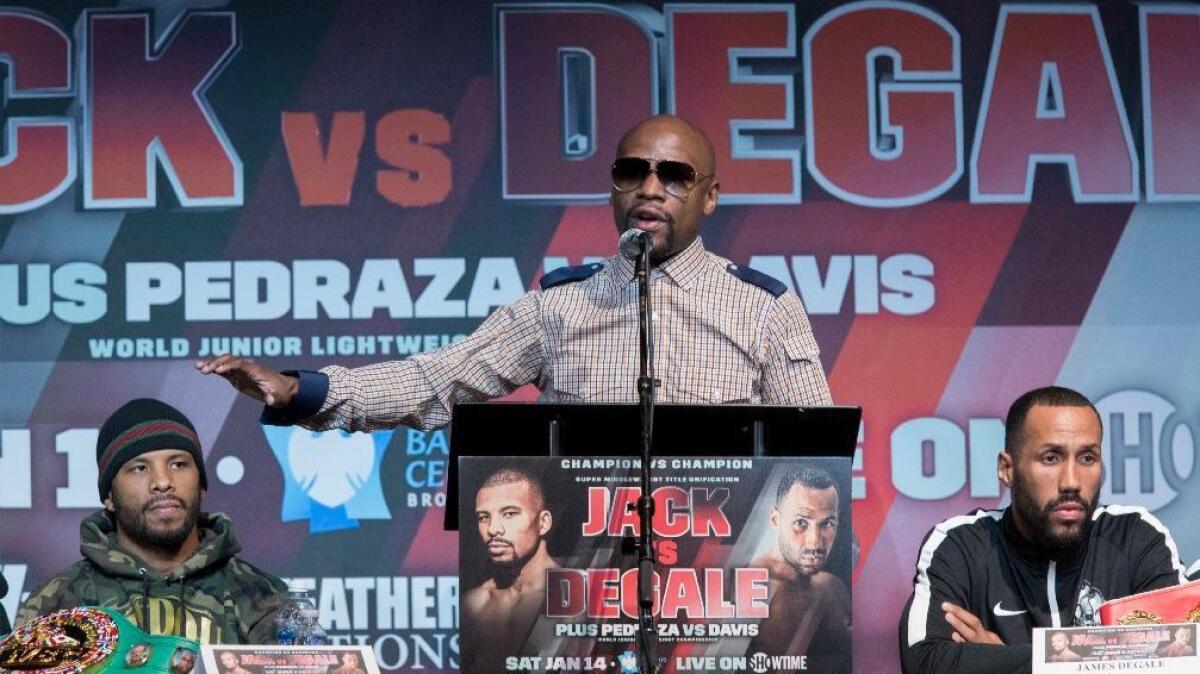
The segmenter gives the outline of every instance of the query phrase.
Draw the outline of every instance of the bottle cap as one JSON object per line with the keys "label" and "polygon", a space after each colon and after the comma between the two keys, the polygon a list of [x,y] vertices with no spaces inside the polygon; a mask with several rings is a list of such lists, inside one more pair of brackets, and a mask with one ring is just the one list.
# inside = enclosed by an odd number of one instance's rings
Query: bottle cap
{"label": "bottle cap", "polygon": [[295,578],[287,581],[288,593],[306,592],[315,590],[316,586],[315,579],[309,578]]}

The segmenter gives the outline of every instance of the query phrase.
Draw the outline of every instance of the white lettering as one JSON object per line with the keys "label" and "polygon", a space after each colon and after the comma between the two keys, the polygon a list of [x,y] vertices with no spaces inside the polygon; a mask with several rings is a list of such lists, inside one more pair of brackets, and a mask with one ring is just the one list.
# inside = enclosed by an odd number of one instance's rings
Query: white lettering
{"label": "white lettering", "polygon": [[781,281],[800,296],[808,313],[812,315],[832,315],[842,312],[847,294],[852,290],[853,310],[856,314],[877,314],[881,309],[897,315],[914,315],[928,312],[935,304],[934,267],[932,260],[917,254],[897,254],[881,259],[874,255],[833,255],[829,257],[822,276],[820,259],[810,255],[791,256],[790,263],[784,255],[758,255],[750,257],[749,266]]}
{"label": "white lettering", "polygon": [[494,307],[505,305],[516,300],[526,291],[517,268],[515,260],[511,258],[481,258],[468,299],[467,314],[473,317],[486,317]]}
{"label": "white lettering", "polygon": [[15,508],[26,509],[31,508],[32,501],[31,442],[31,432],[26,429],[0,429],[0,508],[11,509]]}
{"label": "white lettering", "polygon": [[238,320],[272,320],[285,316],[291,305],[291,276],[287,267],[277,261],[240,261],[234,263],[234,317]]}
{"label": "white lettering", "polygon": [[232,275],[232,264],[226,260],[215,262],[190,262],[184,266],[185,320],[190,321],[221,320],[229,320],[233,314],[230,302],[232,293],[230,279]]}
{"label": "white lettering", "polygon": [[465,273],[465,260],[452,258],[418,258],[413,261],[415,276],[423,277],[428,276],[432,278],[416,302],[416,312],[421,317],[465,317],[465,303],[461,300],[448,300],[448,296]]}
{"label": "white lettering", "polygon": [[357,319],[372,319],[376,309],[386,309],[390,318],[412,318],[414,305],[398,259],[369,259],[364,262],[352,305],[351,316]]}
{"label": "white lettering", "polygon": [[182,295],[183,290],[182,283],[183,274],[177,266],[164,262],[133,262],[126,265],[126,319],[131,322],[144,322],[150,320],[150,307],[170,304],[178,300]]}
{"label": "white lettering", "polygon": [[65,430],[55,436],[55,453],[67,455],[67,487],[56,487],[56,504],[58,508],[81,508],[94,509],[100,507],[101,503],[96,489],[98,478],[98,470],[96,462],[96,445],[99,429],[86,428]]}

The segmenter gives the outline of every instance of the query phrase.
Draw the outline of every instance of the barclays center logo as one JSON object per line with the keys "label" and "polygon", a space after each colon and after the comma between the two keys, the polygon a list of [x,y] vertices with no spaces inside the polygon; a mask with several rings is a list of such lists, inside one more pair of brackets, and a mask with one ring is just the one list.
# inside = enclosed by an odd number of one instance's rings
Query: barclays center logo
{"label": "barclays center logo", "polygon": [[281,518],[284,523],[308,519],[310,534],[356,528],[359,520],[391,520],[380,480],[380,466],[393,432],[349,433],[342,431],[316,432],[297,427],[263,426],[263,431],[284,478],[284,489]]}

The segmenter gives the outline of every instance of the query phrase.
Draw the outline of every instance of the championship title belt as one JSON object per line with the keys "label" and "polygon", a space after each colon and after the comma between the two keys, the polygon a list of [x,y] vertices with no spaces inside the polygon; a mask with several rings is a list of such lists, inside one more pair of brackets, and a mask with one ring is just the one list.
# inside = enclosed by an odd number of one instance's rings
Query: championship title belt
{"label": "championship title belt", "polygon": [[57,611],[37,618],[17,628],[0,643],[0,672],[56,674],[98,674],[102,672],[150,674],[190,674],[199,660],[199,644],[195,641],[175,636],[150,636],[118,612],[103,608],[84,607]]}
{"label": "championship title belt", "polygon": [[1102,625],[1161,624],[1170,624],[1192,622],[1200,622],[1200,581],[1194,581],[1186,584],[1147,592],[1106,602],[1100,606],[1100,617]]}

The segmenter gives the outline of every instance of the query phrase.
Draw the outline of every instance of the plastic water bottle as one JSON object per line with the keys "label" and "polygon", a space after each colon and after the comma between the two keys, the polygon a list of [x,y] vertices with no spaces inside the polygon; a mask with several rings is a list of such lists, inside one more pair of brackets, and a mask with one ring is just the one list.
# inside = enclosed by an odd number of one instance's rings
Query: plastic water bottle
{"label": "plastic water bottle", "polygon": [[297,632],[297,643],[305,645],[326,645],[327,641],[327,637],[319,622],[319,611],[315,608],[303,608],[298,612],[300,628]]}
{"label": "plastic water bottle", "polygon": [[310,580],[297,580],[288,582],[289,599],[276,618],[277,626],[277,643],[284,645],[323,645],[327,643],[327,637],[319,622],[319,613],[311,595],[316,585]]}

